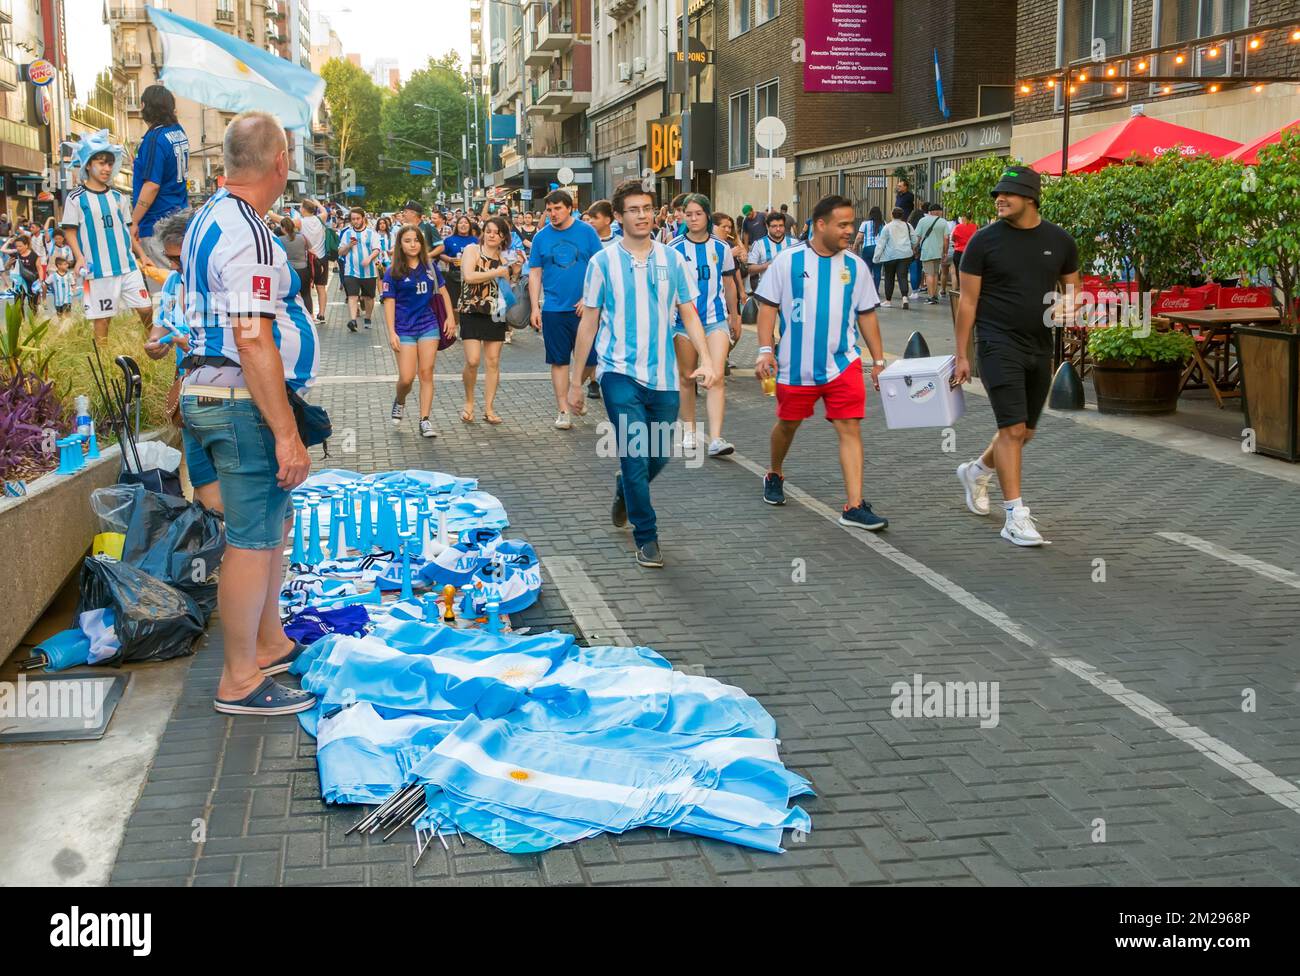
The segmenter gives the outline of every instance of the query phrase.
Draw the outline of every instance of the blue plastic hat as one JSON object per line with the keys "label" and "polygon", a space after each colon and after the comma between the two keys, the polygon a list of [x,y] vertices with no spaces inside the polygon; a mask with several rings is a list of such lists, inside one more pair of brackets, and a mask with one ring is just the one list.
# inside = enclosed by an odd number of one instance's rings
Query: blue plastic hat
{"label": "blue plastic hat", "polygon": [[113,167],[108,182],[111,186],[121,169],[126,150],[121,145],[113,144],[110,140],[109,130],[102,129],[97,132],[84,137],[78,142],[74,144],[73,167],[79,178],[84,181],[87,177],[87,167],[92,157],[103,152],[111,152],[114,157]]}

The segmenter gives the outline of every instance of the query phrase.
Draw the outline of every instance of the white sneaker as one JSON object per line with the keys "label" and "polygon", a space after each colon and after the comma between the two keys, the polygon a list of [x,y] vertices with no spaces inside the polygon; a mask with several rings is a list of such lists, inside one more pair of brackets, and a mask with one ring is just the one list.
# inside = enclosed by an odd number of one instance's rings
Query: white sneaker
{"label": "white sneaker", "polygon": [[880,302],[880,307],[885,308],[891,308],[892,306],[890,300],[885,300]]}
{"label": "white sneaker", "polygon": [[965,490],[966,505],[971,512],[978,515],[985,516],[990,515],[989,493],[988,489],[992,474],[977,476],[973,473],[974,461],[961,464],[957,469],[957,476]]}
{"label": "white sneaker", "polygon": [[1018,506],[1007,514],[1006,522],[1000,534],[1004,538],[1019,546],[1028,547],[1036,547],[1044,545],[1044,539],[1035,527],[1035,521],[1032,517],[1028,508],[1023,506]]}
{"label": "white sneaker", "polygon": [[682,435],[681,444],[683,451],[689,451],[694,450],[696,446],[696,433],[692,430],[688,429]]}
{"label": "white sneaker", "polygon": [[734,445],[722,438],[715,438],[710,443],[707,450],[708,456],[715,457],[729,455],[734,452]]}
{"label": "white sneaker", "polygon": [[429,438],[435,438],[438,436],[429,418],[424,418],[419,421],[419,431],[422,437]]}
{"label": "white sneaker", "polygon": [[570,414],[566,411],[560,411],[557,415],[554,425],[555,429],[562,430],[568,430],[572,428],[572,422]]}
{"label": "white sneaker", "polygon": [[909,304],[908,300],[904,299],[901,304],[901,308],[904,310],[909,310]]}

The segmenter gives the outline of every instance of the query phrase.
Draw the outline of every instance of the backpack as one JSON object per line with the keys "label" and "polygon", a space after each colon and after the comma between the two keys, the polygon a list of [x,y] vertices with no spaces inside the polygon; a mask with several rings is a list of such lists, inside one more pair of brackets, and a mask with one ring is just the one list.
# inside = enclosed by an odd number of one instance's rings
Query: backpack
{"label": "backpack", "polygon": [[325,254],[326,259],[331,262],[338,260],[339,254],[339,236],[336,230],[328,224],[325,224],[325,236],[324,240]]}

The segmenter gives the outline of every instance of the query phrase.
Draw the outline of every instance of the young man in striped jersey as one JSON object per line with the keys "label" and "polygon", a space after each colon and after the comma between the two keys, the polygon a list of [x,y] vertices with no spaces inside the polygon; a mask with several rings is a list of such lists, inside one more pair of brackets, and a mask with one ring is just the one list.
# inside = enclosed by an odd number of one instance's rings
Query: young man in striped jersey
{"label": "young man in striped jersey", "polygon": [[581,374],[594,342],[601,393],[617,444],[620,464],[611,515],[615,527],[633,523],[637,562],[642,566],[662,568],[655,513],[650,500],[650,483],[666,465],[671,454],[671,430],[677,418],[679,398],[673,335],[674,312],[679,315],[700,362],[691,377],[707,389],[718,378],[719,368],[712,360],[695,304],[698,290],[680,253],[654,240],[654,195],[638,180],[627,180],[617,188],[611,205],[622,218],[625,234],[619,243],[599,251],[587,266],[582,299],[583,310],[570,367],[568,405],[575,410],[582,402]]}
{"label": "young man in striped jersey", "polygon": [[108,143],[107,130],[102,130],[80,142],[75,162],[82,183],[68,195],[62,220],[75,261],[73,276],[83,289],[86,318],[91,321],[97,343],[106,341],[111,318],[122,308],[134,309],[147,330],[152,322],[152,302],[139,268],[152,265],[131,233],[131,209],[125,198],[110,185],[120,167],[124,152],[122,148]]}
{"label": "young man in striped jersey", "polygon": [[759,280],[779,254],[792,246],[795,242],[786,236],[786,216],[778,211],[770,211],[765,219],[768,235],[753,242],[750,249],[748,262],[750,274],[750,292],[756,289]]}
{"label": "young man in striped jersey", "polygon": [[371,315],[375,297],[379,263],[382,250],[378,233],[368,226],[366,214],[363,208],[355,207],[349,212],[350,226],[344,230],[339,239],[339,255],[344,264],[343,286],[347,299],[350,315],[348,329],[352,332],[357,332],[358,307],[364,316],[365,329],[371,329]]}
{"label": "young man in striped jersey", "polygon": [[[776,375],[777,420],[770,437],[771,467],[764,480],[763,498],[770,505],[784,505],[783,462],[802,421],[813,415],[816,401],[824,400],[826,417],[836,430],[847,499],[839,521],[844,525],[878,532],[889,524],[862,498],[863,448],[859,426],[865,413],[865,385],[855,331],[860,331],[872,357],[872,385],[879,390],[878,376],[886,365],[877,314],[879,299],[867,265],[850,248],[855,228],[852,202],[834,194],[820,200],[812,212],[812,233],[807,246],[789,249],[777,256],[755,293],[760,305],[758,322],[759,350],[755,371],[759,378]],[[772,348],[778,312],[784,324],[778,359]]]}
{"label": "young man in striped jersey", "polygon": [[[699,290],[695,305],[704,330],[711,357],[715,363],[725,363],[731,343],[740,337],[740,329],[734,259],[729,246],[711,234],[711,204],[703,194],[686,194],[682,208],[687,232],[671,241],[670,247],[682,255]],[[697,366],[694,350],[679,317],[674,332],[680,384],[680,412],[683,429],[682,448],[687,452],[695,450],[696,403],[695,384],[691,377]],[[711,458],[734,453],[734,446],[721,437],[725,407],[725,380],[720,375],[707,392],[709,439],[707,453]]]}

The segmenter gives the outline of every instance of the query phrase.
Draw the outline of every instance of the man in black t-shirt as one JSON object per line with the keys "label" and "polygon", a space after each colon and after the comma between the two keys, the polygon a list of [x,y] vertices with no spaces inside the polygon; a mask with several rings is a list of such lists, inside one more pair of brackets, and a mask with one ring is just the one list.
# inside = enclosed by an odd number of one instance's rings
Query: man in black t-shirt
{"label": "man in black t-shirt", "polygon": [[978,515],[989,515],[988,485],[995,470],[1003,496],[1006,521],[1000,535],[1019,546],[1041,546],[1044,542],[1021,496],[1021,459],[1024,446],[1032,438],[1051,386],[1052,322],[1063,292],[1079,286],[1078,249],[1070,234],[1039,216],[1040,176],[1028,167],[1011,165],[991,192],[996,201],[999,220],[976,231],[964,251],[960,273],[961,297],[955,327],[957,358],[953,384],[968,382],[972,370],[964,354],[975,327],[980,371],[999,429],[983,456],[959,466],[956,474],[963,485],[968,509]]}

